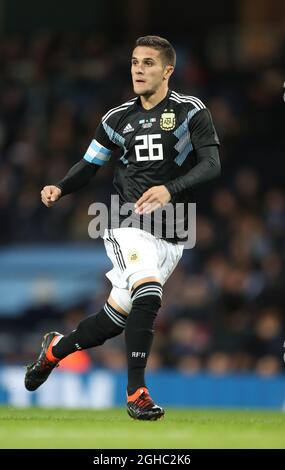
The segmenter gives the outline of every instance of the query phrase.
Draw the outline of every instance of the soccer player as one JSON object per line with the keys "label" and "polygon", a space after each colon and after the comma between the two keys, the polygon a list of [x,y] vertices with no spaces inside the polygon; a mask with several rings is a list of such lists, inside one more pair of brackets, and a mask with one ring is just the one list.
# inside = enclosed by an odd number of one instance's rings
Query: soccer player
{"label": "soccer player", "polygon": [[[136,97],[112,109],[104,115],[82,160],[73,166],[62,180],[56,184],[45,186],[41,192],[42,201],[49,208],[62,197],[79,189],[88,183],[102,165],[107,164],[113,150],[120,148],[121,155],[116,163],[115,174],[113,183],[120,202],[120,208],[126,203],[132,203],[133,215],[141,220],[147,215],[151,217],[164,206],[193,201],[192,191],[195,186],[220,175],[219,143],[210,113],[200,99],[171,91],[168,87],[168,81],[174,70],[176,59],[175,50],[166,39],[156,36],[147,36],[137,39],[131,61],[131,72],[134,91]],[[144,420],[155,420],[164,416],[164,409],[153,402],[145,383],[145,369],[152,344],[154,322],[161,304],[164,284],[175,268],[183,253],[183,245],[175,233],[171,238],[162,230],[160,237],[156,235],[152,223],[148,231],[141,224],[137,227],[121,227],[127,216],[119,213],[118,227],[107,226],[103,237],[106,251],[113,264],[113,269],[106,274],[112,283],[112,291],[101,311],[81,321],[76,330],[64,336],[57,332],[47,333],[44,337],[40,354],[37,360],[26,368],[25,385],[29,391],[36,390],[48,377],[51,372],[65,356],[76,351],[101,345],[108,339],[125,332],[128,373],[127,398],[127,411],[132,418]],[[167,221],[161,218],[161,225],[167,228]]]}

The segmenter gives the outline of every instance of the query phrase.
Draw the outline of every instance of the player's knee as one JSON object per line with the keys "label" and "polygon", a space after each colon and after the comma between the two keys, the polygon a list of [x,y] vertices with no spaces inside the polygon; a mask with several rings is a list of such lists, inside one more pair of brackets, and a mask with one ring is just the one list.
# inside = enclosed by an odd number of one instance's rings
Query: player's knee
{"label": "player's knee", "polygon": [[142,308],[140,309],[145,309],[154,314],[156,314],[159,309],[161,305],[162,297],[162,286],[159,282],[152,281],[141,284],[134,289],[131,295],[133,307],[136,306]]}

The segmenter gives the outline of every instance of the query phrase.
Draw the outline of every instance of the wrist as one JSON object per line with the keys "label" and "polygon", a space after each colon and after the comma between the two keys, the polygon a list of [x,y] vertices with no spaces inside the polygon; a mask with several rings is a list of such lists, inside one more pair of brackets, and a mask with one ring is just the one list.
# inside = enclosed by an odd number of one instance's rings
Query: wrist
{"label": "wrist", "polygon": [[61,183],[57,183],[53,185],[60,190],[60,194],[59,197],[62,197],[64,194],[63,185],[62,187]]}
{"label": "wrist", "polygon": [[175,193],[174,190],[172,182],[169,182],[164,185],[167,190],[169,192],[171,199],[174,194]]}

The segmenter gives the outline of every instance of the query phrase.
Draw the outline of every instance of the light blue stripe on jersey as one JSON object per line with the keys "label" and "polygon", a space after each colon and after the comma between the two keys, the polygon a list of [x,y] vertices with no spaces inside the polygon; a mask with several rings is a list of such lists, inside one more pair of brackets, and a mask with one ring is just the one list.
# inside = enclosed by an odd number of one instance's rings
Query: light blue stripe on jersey
{"label": "light blue stripe on jersey", "polygon": [[188,116],[182,123],[173,133],[179,140],[185,133],[189,132],[188,123]]}
{"label": "light blue stripe on jersey", "polygon": [[176,130],[173,134],[179,139],[174,147],[179,153],[174,160],[177,165],[181,166],[189,154],[193,149],[193,145],[191,141],[189,127],[189,122],[192,118],[199,110],[195,108],[188,112],[186,119],[182,123]]}
{"label": "light blue stripe on jersey", "polygon": [[[193,149],[193,146],[191,141],[187,143],[183,149],[177,156],[174,161],[179,166],[181,166],[186,159],[189,154]],[[176,146],[175,147],[176,149]]]}
{"label": "light blue stripe on jersey", "polygon": [[122,148],[124,147],[125,142],[125,138],[124,138],[120,135],[106,123],[103,123],[103,126],[110,140],[115,144]]}
{"label": "light blue stripe on jersey", "polygon": [[182,122],[182,124],[178,127],[174,133],[174,134],[178,139],[187,131],[189,131],[189,123],[192,118],[192,117],[200,110],[195,108],[188,112],[186,119]]}
{"label": "light blue stripe on jersey", "polygon": [[123,137],[111,128],[108,124],[104,123],[103,122],[103,126],[110,140],[117,145],[123,150],[123,154],[120,158],[121,161],[126,165],[129,163],[127,159],[125,157],[126,152],[127,154],[127,150],[124,144],[125,144],[125,138]]}
{"label": "light blue stripe on jersey", "polygon": [[124,155],[121,156],[120,159],[124,165],[127,165],[129,163],[128,160],[123,156],[125,155],[126,151],[125,151]]}
{"label": "light blue stripe on jersey", "polygon": [[90,163],[96,164],[101,166],[108,162],[110,158],[112,151],[108,149],[103,146],[95,139],[93,139],[86,153],[83,158]]}

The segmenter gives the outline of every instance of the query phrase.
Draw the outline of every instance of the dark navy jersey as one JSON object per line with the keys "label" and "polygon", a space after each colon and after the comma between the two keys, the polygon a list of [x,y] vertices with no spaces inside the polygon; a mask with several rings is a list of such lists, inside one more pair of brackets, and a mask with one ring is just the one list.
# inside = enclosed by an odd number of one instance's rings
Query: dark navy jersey
{"label": "dark navy jersey", "polygon": [[[109,160],[113,150],[120,148],[120,155],[116,163],[113,183],[120,200],[120,204],[136,202],[146,190],[154,186],[163,185],[188,172],[197,163],[195,153],[197,149],[207,146],[218,145],[219,141],[212,120],[210,112],[198,98],[185,95],[169,90],[165,98],[154,107],[148,110],[143,108],[139,97],[130,100],[117,107],[112,109],[105,114],[96,130],[95,137],[85,155],[84,159],[97,165],[103,165]],[[181,202],[186,203],[193,201],[191,191],[187,190],[175,195],[172,199],[171,203]]]}

